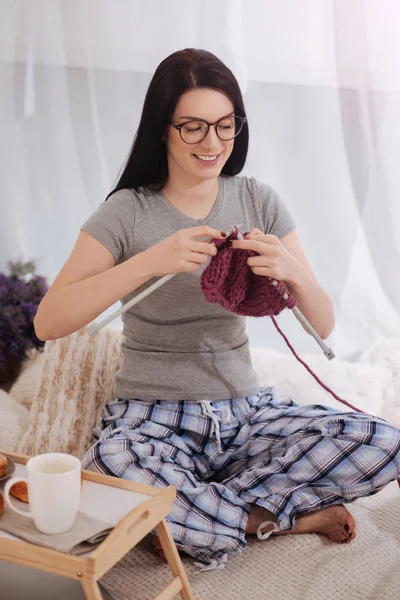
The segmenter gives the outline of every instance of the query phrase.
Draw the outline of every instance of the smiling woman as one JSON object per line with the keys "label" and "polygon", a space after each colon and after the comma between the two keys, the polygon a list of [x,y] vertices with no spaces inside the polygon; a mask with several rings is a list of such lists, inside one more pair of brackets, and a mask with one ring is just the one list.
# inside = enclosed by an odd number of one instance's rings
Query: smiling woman
{"label": "smiling woman", "polygon": [[[180,97],[170,122],[170,127],[165,137],[167,150],[168,176],[163,188],[163,193],[170,203],[187,215],[197,219],[206,217],[211,210],[219,192],[218,176],[231,155],[233,150],[235,137],[240,134],[243,124],[240,116],[238,119],[239,126],[236,130],[234,106],[225,93],[207,88],[189,90]],[[188,199],[182,188],[182,180],[188,183],[192,189],[197,183],[198,191],[192,190],[191,210],[188,205]],[[199,115],[191,118],[189,114]],[[204,199],[204,192],[208,196]]]}
{"label": "smiling woman", "polygon": [[343,504],[373,493],[397,477],[400,467],[400,431],[381,420],[367,415],[341,413],[325,406],[299,406],[289,399],[278,399],[271,388],[261,388],[251,362],[245,318],[206,301],[199,284],[208,259],[217,253],[215,240],[223,240],[230,225],[239,224],[248,234],[233,246],[256,252],[246,264],[255,275],[285,282],[309,322],[325,338],[332,329],[334,320],[331,301],[317,281],[303,251],[291,215],[272,188],[252,178],[239,176],[247,156],[249,130],[242,97],[235,75],[216,57],[205,50],[187,49],[172,54],[158,66],[147,92],[140,122],[128,160],[115,189],[84,224],[70,257],[41,303],[34,323],[41,339],[61,337],[83,327],[119,299],[127,303],[156,276],[178,275],[124,313],[123,363],[116,380],[116,398],[110,400],[99,425],[94,432],[95,442],[83,458],[83,467],[161,487],[171,484],[177,487],[177,499],[167,520],[179,548],[213,567],[225,563],[228,553],[242,552],[248,534],[256,534],[263,540],[271,534],[318,532],[339,543],[348,543],[356,537],[354,520]]}

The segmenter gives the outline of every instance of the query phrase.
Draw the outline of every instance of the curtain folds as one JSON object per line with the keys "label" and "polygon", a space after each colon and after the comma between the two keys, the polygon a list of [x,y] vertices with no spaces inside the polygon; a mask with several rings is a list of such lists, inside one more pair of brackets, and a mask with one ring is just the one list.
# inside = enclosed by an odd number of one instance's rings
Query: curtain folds
{"label": "curtain folds", "polygon": [[[40,0],[28,3],[23,0],[0,0],[0,271],[10,259],[37,259],[37,270],[52,280],[67,258],[84,220],[103,200],[111,188],[131,146],[152,72],[166,55],[185,47],[202,47],[215,53],[235,72],[243,92],[250,126],[250,150],[244,174],[254,176],[276,188],[295,218],[301,240],[319,280],[336,303],[337,324],[329,344],[343,358],[355,357],[378,337],[400,336],[400,286],[398,276],[400,260],[400,49],[400,8],[397,0],[302,0],[245,0],[146,0]],[[291,314],[281,314],[280,323],[298,351],[319,353],[319,347],[307,336]],[[287,350],[267,318],[261,325],[249,319],[251,345]]]}

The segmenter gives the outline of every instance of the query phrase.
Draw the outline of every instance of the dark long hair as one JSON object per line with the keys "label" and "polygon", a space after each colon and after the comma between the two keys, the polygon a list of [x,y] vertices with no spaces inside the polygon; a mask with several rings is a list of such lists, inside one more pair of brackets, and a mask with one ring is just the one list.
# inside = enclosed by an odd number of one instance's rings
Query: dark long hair
{"label": "dark long hair", "polygon": [[[235,115],[246,117],[242,95],[237,80],[231,71],[223,62],[210,52],[203,50],[188,48],[174,53],[163,60],[157,68],[150,83],[145,99],[141,118],[131,150],[122,173],[116,186],[109,196],[120,189],[146,187],[157,191],[161,190],[167,178],[168,173],[166,148],[162,139],[166,134],[166,129],[181,95],[192,88],[210,88],[224,92],[234,104]],[[235,141],[232,153],[222,169],[222,174],[230,176],[240,173],[244,166],[248,149],[248,128],[247,123]]]}

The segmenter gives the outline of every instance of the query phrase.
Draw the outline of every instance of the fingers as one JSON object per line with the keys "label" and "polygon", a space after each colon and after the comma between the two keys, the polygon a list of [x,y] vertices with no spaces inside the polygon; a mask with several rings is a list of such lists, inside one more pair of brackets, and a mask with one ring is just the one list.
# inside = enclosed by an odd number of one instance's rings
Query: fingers
{"label": "fingers", "polygon": [[199,270],[200,266],[200,264],[193,262],[186,261],[180,270],[182,272],[194,272]]}
{"label": "fingers", "polygon": [[190,250],[193,252],[202,253],[212,256],[215,256],[217,253],[217,249],[215,245],[211,243],[201,242],[192,242],[190,246]]}
{"label": "fingers", "polygon": [[248,233],[247,231],[245,235],[244,233],[244,237],[247,239],[249,236],[256,235],[264,235],[262,231],[257,228],[252,228]]}
{"label": "fingers", "polygon": [[213,228],[206,226],[197,226],[188,229],[187,232],[189,232],[191,238],[194,239],[201,237],[206,237],[214,239],[224,239],[227,237],[225,233]]}
{"label": "fingers", "polygon": [[198,270],[200,266],[206,263],[209,257],[205,254],[193,252],[190,252],[186,259],[182,260],[180,270],[186,272],[194,272]]}
{"label": "fingers", "polygon": [[250,239],[254,239],[260,241],[261,239],[264,243],[273,244],[279,244],[279,239],[277,236],[270,234],[265,234],[260,231],[261,230],[255,229],[247,233],[245,237],[246,240]]}
{"label": "fingers", "polygon": [[257,275],[265,276],[270,277],[274,279],[279,279],[277,275],[275,275],[275,271],[273,269],[263,266],[265,267],[251,267],[252,272]]}
{"label": "fingers", "polygon": [[208,255],[203,253],[194,252],[190,252],[190,254],[187,259],[187,261],[192,262],[199,264],[204,264],[206,263],[208,259]]}
{"label": "fingers", "polygon": [[232,240],[231,244],[231,248],[252,250],[256,252],[261,255],[275,256],[279,256],[279,247],[275,244],[265,242],[264,239],[267,236],[263,236],[262,242],[259,238],[239,240]]}
{"label": "fingers", "polygon": [[281,280],[281,273],[279,268],[279,264],[277,260],[269,258],[265,256],[258,256],[250,257],[247,261],[247,263],[251,269],[252,272],[257,275],[267,276],[276,279]]}
{"label": "fingers", "polygon": [[249,257],[247,261],[248,266],[249,266],[254,274],[259,275],[271,277],[277,279],[281,279],[279,267],[279,262],[276,256],[269,256],[264,254],[260,255]]}
{"label": "fingers", "polygon": [[[247,264],[252,267],[265,267],[266,265],[266,256],[264,255],[259,255],[257,256],[249,257],[247,261]],[[267,257],[268,266],[270,269],[274,269],[278,267],[278,260],[277,260],[273,257]]]}

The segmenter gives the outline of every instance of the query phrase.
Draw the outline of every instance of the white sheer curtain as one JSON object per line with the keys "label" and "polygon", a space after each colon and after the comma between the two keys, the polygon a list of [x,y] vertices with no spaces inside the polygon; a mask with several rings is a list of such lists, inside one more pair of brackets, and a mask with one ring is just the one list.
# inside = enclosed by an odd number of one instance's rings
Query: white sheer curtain
{"label": "white sheer curtain", "polygon": [[[250,151],[244,175],[253,175],[276,188],[295,218],[301,240],[317,276],[334,300],[338,323],[329,343],[340,357],[354,356],[378,337],[400,336],[400,166],[400,8],[397,0],[279,0],[190,0],[34,0],[0,0],[0,271],[9,260],[36,258],[39,271],[51,280],[67,258],[83,221],[93,212],[111,188],[131,144],[151,74],[164,56],[184,47],[203,47],[215,53],[235,72],[243,91],[250,124]],[[320,352],[288,310],[278,319],[298,351]],[[268,319],[248,322],[252,344],[286,349]]]}

